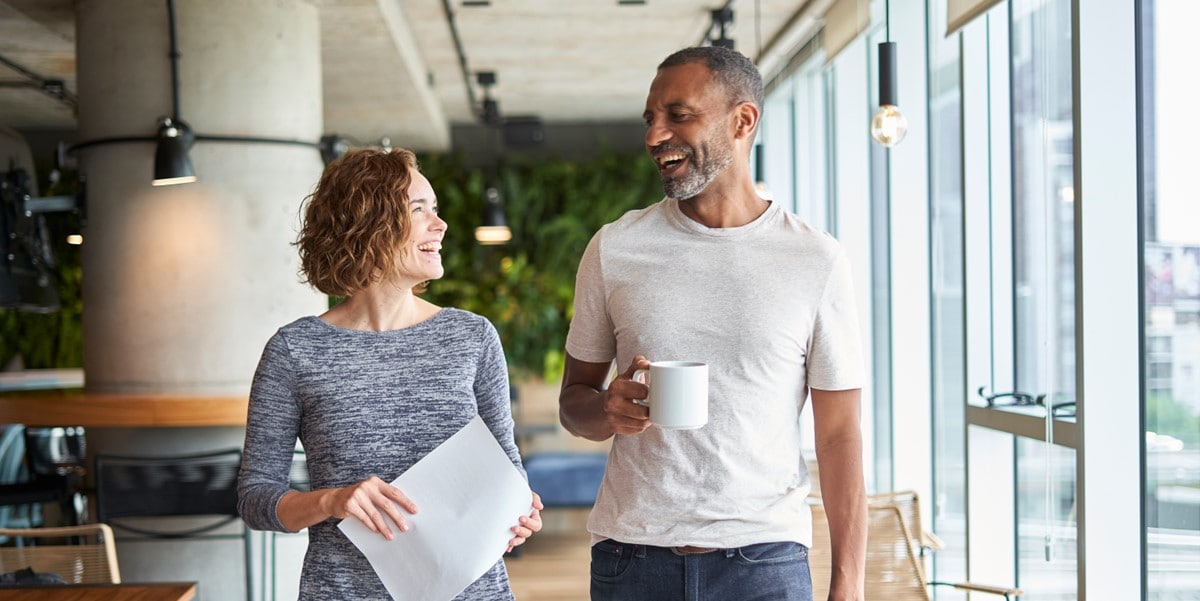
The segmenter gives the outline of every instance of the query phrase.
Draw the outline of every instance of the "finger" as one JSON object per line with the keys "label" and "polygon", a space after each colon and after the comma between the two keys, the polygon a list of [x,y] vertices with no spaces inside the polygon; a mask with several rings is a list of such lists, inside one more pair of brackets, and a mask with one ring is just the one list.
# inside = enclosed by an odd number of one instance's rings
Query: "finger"
{"label": "finger", "polygon": [[[372,517],[380,532],[386,540],[393,540],[394,536],[394,532],[382,513],[378,512],[374,512]],[[397,522],[397,526],[402,531],[407,530],[407,525],[399,522]]]}
{"label": "finger", "polygon": [[390,484],[386,484],[382,489],[385,496],[398,504],[406,511],[411,514],[418,514],[418,508],[415,502],[398,488]]}
{"label": "finger", "polygon": [[535,510],[529,517],[524,519],[522,522],[532,533],[540,531],[543,525],[539,512]]}
{"label": "finger", "polygon": [[614,432],[625,434],[634,434],[643,432],[651,425],[648,416],[631,416],[622,414],[610,413],[606,415],[608,423]]}
{"label": "finger", "polygon": [[385,499],[382,508],[384,514],[386,514],[401,532],[407,532],[410,528],[408,522],[395,504]]}
{"label": "finger", "polygon": [[636,399],[644,399],[648,396],[649,388],[644,384],[630,380],[617,380],[612,383],[607,391],[607,396],[604,404],[606,413],[621,415],[632,417],[649,417],[648,408],[637,403]]}
{"label": "finger", "polygon": [[635,371],[639,369],[645,369],[649,367],[649,362],[644,355],[638,354],[633,359],[630,365],[619,377],[620,379],[631,380]]}
{"label": "finger", "polygon": [[533,501],[532,504],[536,514],[538,510],[544,509],[544,505],[538,493],[531,491]]}
{"label": "finger", "polygon": [[392,540],[393,534],[391,530],[383,520],[381,515],[377,511],[371,510],[365,510],[358,506],[350,508],[348,513],[357,519],[367,528],[371,531],[381,535],[388,540]]}

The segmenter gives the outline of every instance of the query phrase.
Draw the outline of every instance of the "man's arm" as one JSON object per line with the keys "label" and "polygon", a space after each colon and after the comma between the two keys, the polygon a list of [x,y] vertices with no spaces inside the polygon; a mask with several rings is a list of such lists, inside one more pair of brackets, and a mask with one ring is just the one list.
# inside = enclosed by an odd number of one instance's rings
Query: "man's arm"
{"label": "man's arm", "polygon": [[863,444],[860,427],[861,389],[830,391],[811,389],[815,438],[822,500],[828,519],[830,531],[832,566],[829,600],[864,600],[865,555],[867,540],[867,515],[862,453]]}
{"label": "man's arm", "polygon": [[616,434],[634,434],[642,432],[650,425],[648,408],[633,403],[633,399],[643,399],[647,397],[648,387],[631,379],[635,369],[647,369],[650,363],[642,356],[635,357],[630,367],[606,386],[612,363],[592,363],[579,360],[567,353],[559,401],[561,423],[573,435],[596,441],[603,441]]}

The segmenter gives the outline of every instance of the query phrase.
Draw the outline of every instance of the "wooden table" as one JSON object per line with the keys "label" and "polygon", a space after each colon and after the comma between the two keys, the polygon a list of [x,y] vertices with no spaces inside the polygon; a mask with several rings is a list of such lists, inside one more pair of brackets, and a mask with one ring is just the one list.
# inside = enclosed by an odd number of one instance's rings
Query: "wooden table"
{"label": "wooden table", "polygon": [[69,426],[102,427],[147,426],[153,427],[214,426],[245,426],[249,395],[227,396],[210,396],[171,394],[111,393],[89,393],[79,389],[69,390],[39,390],[0,392],[0,425],[17,423],[33,426]]}
{"label": "wooden table", "polygon": [[197,585],[193,582],[175,582],[173,583],[139,583],[42,586],[32,587],[0,587],[0,597],[6,601],[190,601],[196,596]]}

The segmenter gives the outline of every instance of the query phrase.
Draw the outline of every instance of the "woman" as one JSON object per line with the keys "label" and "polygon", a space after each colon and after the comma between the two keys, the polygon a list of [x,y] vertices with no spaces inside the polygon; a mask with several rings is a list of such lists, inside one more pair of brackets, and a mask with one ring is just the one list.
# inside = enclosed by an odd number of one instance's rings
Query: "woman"
{"label": "woman", "polygon": [[[436,197],[427,179],[418,171],[414,154],[406,150],[352,149],[328,167],[309,199],[298,244],[304,279],[325,294],[347,298],[322,315],[302,318],[281,328],[267,343],[252,385],[243,463],[239,479],[239,511],[250,528],[293,532],[309,527],[309,544],[301,576],[300,598],[325,600],[386,599],[389,594],[363,555],[337,528],[338,519],[356,519],[389,541],[409,528],[404,515],[418,512],[416,504],[389,483],[479,414],[516,467],[522,467],[513,436],[506,363],[496,330],[485,318],[459,309],[438,307],[418,297],[426,282],[444,275],[439,252],[447,224],[439,218]],[[512,600],[504,561],[500,561],[457,597],[466,600]],[[288,489],[288,474],[297,437],[305,449],[312,492]],[[510,550],[541,529],[540,500],[534,493],[532,514],[515,518]]]}

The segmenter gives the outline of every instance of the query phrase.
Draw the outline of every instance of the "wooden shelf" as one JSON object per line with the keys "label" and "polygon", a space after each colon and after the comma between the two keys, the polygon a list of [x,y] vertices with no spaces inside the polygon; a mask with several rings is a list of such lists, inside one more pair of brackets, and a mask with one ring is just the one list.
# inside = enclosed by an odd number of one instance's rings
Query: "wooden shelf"
{"label": "wooden shelf", "polygon": [[247,412],[248,396],[194,396],[175,394],[91,393],[80,390],[42,390],[38,391],[17,391],[0,393],[0,423],[18,423],[33,426],[136,427],[244,426]]}

